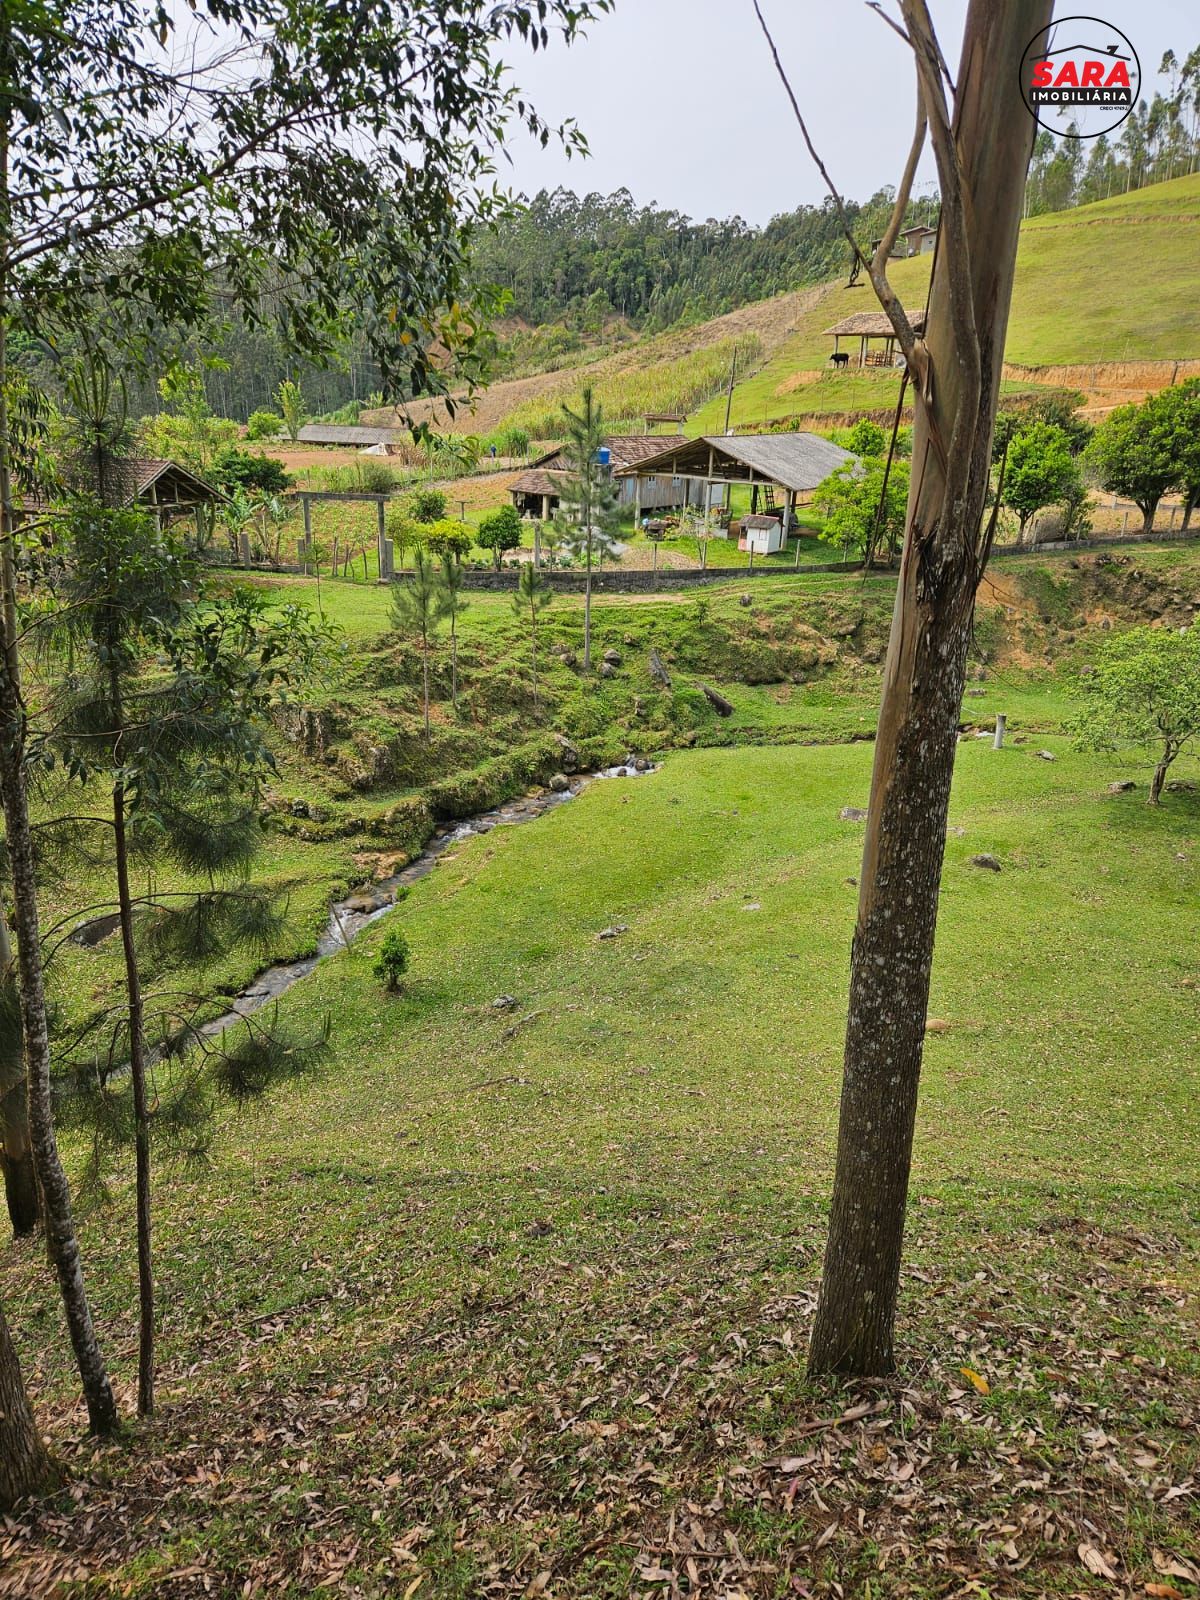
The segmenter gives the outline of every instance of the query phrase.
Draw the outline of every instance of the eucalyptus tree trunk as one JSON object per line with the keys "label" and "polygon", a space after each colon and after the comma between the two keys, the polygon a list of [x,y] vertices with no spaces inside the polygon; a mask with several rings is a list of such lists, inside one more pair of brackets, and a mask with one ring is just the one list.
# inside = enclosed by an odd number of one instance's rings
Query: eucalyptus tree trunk
{"label": "eucalyptus tree trunk", "polygon": [[[155,1295],[152,1258],[150,1138],[143,1002],[133,923],[133,904],[129,873],[125,785],[119,775],[112,793],[113,831],[119,914],[125,970],[129,1029],[130,1075],[134,1112],[137,1257],[139,1288],[138,1416],[152,1416],[154,1409],[155,1342]],[[123,702],[115,641],[110,643],[110,709],[116,738],[114,752],[119,774],[121,731],[123,727]]]}
{"label": "eucalyptus tree trunk", "polygon": [[[0,1171],[3,1175],[7,1208],[15,1237],[24,1237],[34,1232],[40,1215],[40,1208],[29,1123],[27,1088],[23,1054],[19,1036],[11,1039],[6,1031],[3,1047],[9,1059],[0,1059]],[[6,1006],[17,998],[17,983],[10,937],[4,908],[0,904],[0,981]]]}
{"label": "eucalyptus tree trunk", "polygon": [[[929,93],[925,94],[944,192],[941,236],[933,273],[925,345],[929,368],[916,411],[907,524],[884,680],[853,950],[835,1182],[820,1298],[810,1346],[809,1370],[883,1376],[894,1368],[894,1323],[948,807],[977,582],[986,556],[980,536],[1026,172],[1036,129],[1016,90],[1023,51],[1051,14],[1051,0],[970,0],[952,118],[940,145]],[[914,41],[928,20],[924,5],[901,0],[905,22]],[[944,156],[957,146],[959,195],[951,194]],[[937,66],[929,76],[940,93]]]}
{"label": "eucalyptus tree trunk", "polygon": [[27,711],[22,690],[14,549],[14,528],[7,388],[7,333],[9,318],[9,284],[4,224],[7,212],[8,174],[7,125],[0,110],[0,800],[3,808],[14,909],[19,1005],[27,1080],[28,1112],[34,1163],[43,1202],[48,1255],[56,1273],[93,1433],[110,1434],[119,1424],[115,1399],[95,1331],[84,1284],[68,1184],[57,1147],[53,1123],[50,1084],[50,1051],[41,951],[35,870],[26,781]]}
{"label": "eucalyptus tree trunk", "polygon": [[19,1501],[52,1488],[56,1476],[37,1428],[3,1310],[0,1305],[0,1514],[10,1511]]}

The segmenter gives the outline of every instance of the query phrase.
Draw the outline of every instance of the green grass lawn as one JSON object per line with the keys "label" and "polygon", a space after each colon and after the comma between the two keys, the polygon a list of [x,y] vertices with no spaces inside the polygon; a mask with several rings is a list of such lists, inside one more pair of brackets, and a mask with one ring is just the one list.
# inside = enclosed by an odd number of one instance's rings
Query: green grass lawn
{"label": "green grass lawn", "polygon": [[[944,1595],[1039,1596],[1114,1593],[1080,1563],[1079,1544],[1097,1548],[1131,1591],[1197,1556],[1196,1161],[1200,1124],[1196,925],[1200,800],[1173,793],[1160,813],[1107,785],[1145,766],[1073,753],[1059,737],[1041,737],[998,753],[971,739],[959,748],[931,1010],[946,1026],[927,1046],[907,1250],[898,1381],[848,1392],[802,1376],[830,1175],[861,828],[837,813],[866,799],[872,752],[861,744],[676,753],[650,778],[604,783],[526,828],[496,832],[456,847],[395,914],[415,957],[405,993],[388,999],[369,971],[386,921],[287,995],[283,1013],[302,1026],[334,1019],[334,1058],[319,1077],[228,1129],[208,1170],[159,1175],[163,1414],[124,1445],[98,1452],[77,1441],[78,1414],[57,1412],[56,1441],[79,1477],[74,1519],[32,1513],[3,1536],[9,1571],[84,1595],[307,1594],[608,1597],[694,1593]],[[89,1216],[83,1242],[102,1325],[128,1403],[135,1326],[127,1186],[120,1182],[113,1209]],[[4,1301],[41,1404],[69,1393],[52,1291],[34,1249],[5,1259]],[[999,856],[1000,874],[970,864],[980,850]]]}

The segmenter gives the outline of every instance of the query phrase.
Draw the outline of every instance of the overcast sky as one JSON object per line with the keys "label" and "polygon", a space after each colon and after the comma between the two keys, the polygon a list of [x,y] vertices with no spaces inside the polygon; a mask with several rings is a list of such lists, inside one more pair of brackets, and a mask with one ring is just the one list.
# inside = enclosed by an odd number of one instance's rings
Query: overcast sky
{"label": "overcast sky", "polygon": [[[751,0],[617,0],[615,13],[596,21],[587,39],[570,50],[557,46],[544,57],[514,57],[515,76],[544,114],[556,121],[575,116],[591,145],[591,160],[567,162],[560,149],[539,150],[528,140],[514,140],[498,175],[504,184],[527,194],[561,185],[583,193],[628,188],[638,203],[656,202],[700,219],[738,215],[755,224],[803,203],[819,203],[825,192],[803,146],[754,16]],[[913,125],[913,75],[904,45],[861,0],[760,0],[819,150],[843,194],[859,200],[898,177]],[[1192,0],[1101,0],[1101,14],[1130,36],[1142,62],[1144,93],[1152,94],[1162,53],[1170,46],[1181,59],[1200,41],[1200,4]],[[931,0],[931,11],[952,72],[957,64],[966,0]],[[929,157],[919,178],[932,185],[935,170]],[[1073,14],[1060,0],[1058,17]]]}

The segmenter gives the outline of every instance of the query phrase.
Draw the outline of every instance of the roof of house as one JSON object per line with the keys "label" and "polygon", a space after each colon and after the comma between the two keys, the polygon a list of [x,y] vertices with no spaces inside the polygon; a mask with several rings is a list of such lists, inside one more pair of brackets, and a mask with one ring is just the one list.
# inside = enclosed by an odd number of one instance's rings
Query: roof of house
{"label": "roof of house", "polygon": [[213,500],[223,498],[222,491],[188,468],[170,459],[148,458],[130,458],[112,462],[108,468],[119,488],[123,505],[142,498],[162,499],[161,490],[175,490],[172,498],[188,502]]}
{"label": "roof of house", "polygon": [[299,442],[326,445],[363,446],[393,443],[401,440],[407,433],[406,429],[394,427],[314,423],[305,425],[299,430],[298,437]]}
{"label": "roof of house", "polygon": [[[824,334],[844,336],[894,337],[894,327],[884,311],[856,312],[825,330]],[[925,328],[926,314],[924,308],[910,314],[909,321],[915,333],[922,334]]]}
{"label": "roof of house", "polygon": [[657,455],[643,459],[635,467],[619,469],[626,473],[635,470],[643,474],[651,469],[677,475],[710,476],[723,481],[767,481],[797,492],[813,489],[841,464],[855,460],[854,456],[820,435],[799,432],[778,434],[712,436],[675,442]]}
{"label": "roof of house", "polygon": [[[189,507],[227,498],[224,493],[192,470],[170,459],[154,458],[115,458],[105,462],[104,500],[108,503],[123,507],[138,502],[154,505]],[[28,512],[35,510],[55,514],[62,508],[36,494],[23,496],[23,508]],[[76,475],[75,488],[95,494],[99,490],[93,474],[82,473]]]}
{"label": "roof of house", "polygon": [[937,233],[937,227],[924,223],[920,223],[900,231],[900,236],[905,237],[916,234],[922,234]]}
{"label": "roof of house", "polygon": [[[672,446],[684,442],[684,435],[617,435],[606,437],[605,443],[609,449],[613,469],[618,470],[629,467]],[[530,464],[534,468],[548,468],[552,470],[566,470],[567,464],[563,458],[563,448],[559,447],[546,453]]]}
{"label": "roof of house", "polygon": [[543,495],[559,495],[561,491],[561,476],[540,469],[530,469],[519,475],[510,484],[510,492]]}

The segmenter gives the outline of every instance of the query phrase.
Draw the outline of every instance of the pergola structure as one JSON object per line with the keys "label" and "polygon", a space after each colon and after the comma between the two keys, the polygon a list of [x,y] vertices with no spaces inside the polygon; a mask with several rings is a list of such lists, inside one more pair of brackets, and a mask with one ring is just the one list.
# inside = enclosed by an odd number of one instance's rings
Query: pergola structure
{"label": "pergola structure", "polygon": [[[885,312],[880,311],[853,313],[824,332],[834,337],[834,364],[845,364],[849,359],[848,354],[838,363],[841,337],[859,340],[859,356],[857,364],[860,368],[879,366],[890,367],[903,360],[902,355],[897,359],[895,330]],[[923,309],[911,315],[909,319],[914,332],[919,336],[925,332],[925,313]],[[881,344],[882,348],[870,349],[873,341]]]}
{"label": "pergola structure", "polygon": [[689,486],[697,483],[702,486],[702,505],[707,508],[714,506],[713,490],[719,487],[723,503],[732,484],[752,486],[752,511],[775,509],[775,492],[782,491],[783,534],[786,541],[798,499],[809,496],[836,468],[858,458],[819,434],[799,433],[711,436],[673,442],[663,451],[617,471],[615,477],[634,480],[636,515],[640,521],[642,482],[669,480],[683,489],[682,503],[690,503]]}

